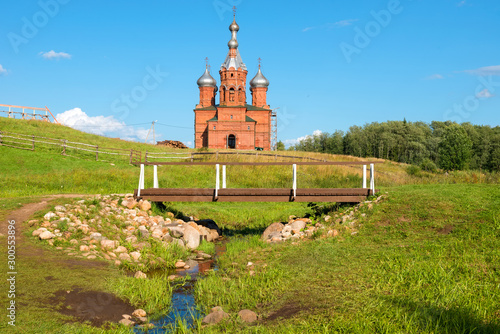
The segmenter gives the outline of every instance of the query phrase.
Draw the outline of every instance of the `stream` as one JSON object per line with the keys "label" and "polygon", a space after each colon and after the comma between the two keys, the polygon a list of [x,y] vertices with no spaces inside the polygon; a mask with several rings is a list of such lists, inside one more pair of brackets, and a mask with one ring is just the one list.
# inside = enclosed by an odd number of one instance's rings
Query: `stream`
{"label": "stream", "polygon": [[[180,280],[173,283],[174,290],[172,295],[171,308],[169,313],[158,319],[151,322],[155,327],[147,331],[139,327],[135,327],[135,333],[167,333],[176,328],[178,323],[186,322],[188,328],[192,328],[194,320],[204,316],[197,308],[193,293],[196,282],[199,278],[203,279],[203,274],[210,270],[218,270],[216,261],[218,257],[225,253],[226,249],[226,244],[228,240],[225,238],[215,243],[215,254],[211,259],[198,261],[191,259],[185,262],[191,267],[188,269],[175,269],[167,271],[160,271],[149,273],[147,275],[161,275],[165,277],[174,274],[179,276]],[[183,278],[189,275],[189,279],[185,280]]]}

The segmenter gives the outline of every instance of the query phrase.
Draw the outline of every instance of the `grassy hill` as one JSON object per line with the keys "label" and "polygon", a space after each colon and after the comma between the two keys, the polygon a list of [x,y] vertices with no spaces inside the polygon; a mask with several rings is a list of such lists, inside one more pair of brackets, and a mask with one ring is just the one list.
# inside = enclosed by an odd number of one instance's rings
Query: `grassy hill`
{"label": "grassy hill", "polygon": [[[60,155],[61,150],[42,146],[30,151],[0,146],[0,171],[3,181],[0,197],[13,197],[65,193],[93,194],[98,193],[128,193],[137,187],[139,170],[137,166],[129,165],[127,156],[119,161],[108,155],[96,162],[94,153],[71,156]],[[64,126],[43,122],[0,118],[0,131],[63,139],[95,145],[102,147],[141,151],[143,159],[145,152],[195,152],[193,149],[177,150],[153,145],[126,141],[86,133]],[[470,182],[489,183],[498,181],[498,175],[482,174],[475,172],[454,172],[443,177],[442,173],[434,174],[420,171],[409,173],[407,165],[386,161],[376,166],[376,186],[381,188],[402,184],[443,183]],[[361,167],[327,166],[300,166],[298,170],[298,186],[306,188],[315,187],[357,187],[361,185],[362,172]],[[263,166],[250,167],[240,166],[230,166],[228,170],[227,179],[228,187],[291,187],[291,168],[282,166],[271,167]],[[209,188],[214,187],[215,174],[211,166],[159,166],[160,187],[179,187]],[[333,161],[358,161],[363,159],[346,156],[297,152],[279,152],[284,154],[325,159]],[[255,157],[235,156],[225,156],[218,159],[226,161],[255,161]],[[152,167],[146,167],[146,187],[152,186]],[[266,161],[268,158],[261,157],[256,161]],[[204,159],[214,160],[213,156]],[[168,161],[182,161],[169,159]]]}
{"label": "grassy hill", "polygon": [[[366,205],[354,232],[349,225],[324,221],[325,214],[342,216],[349,209],[326,205],[322,213],[303,203],[168,203],[168,210],[215,220],[230,235],[237,235],[226,243],[226,253],[218,258],[218,269],[196,283],[194,298],[203,311],[218,306],[234,314],[244,306],[256,312],[263,318],[250,327],[232,318],[215,326],[198,328],[198,332],[211,333],[500,333],[500,307],[498,289],[500,282],[500,193],[497,174],[473,172],[429,173],[416,170],[407,165],[385,161],[376,165],[376,187],[389,194],[386,199],[369,210]],[[34,152],[0,146],[1,196],[0,218],[5,218],[6,212],[38,199],[39,195],[62,193],[126,193],[137,187],[139,168],[125,162],[95,161],[91,156],[78,158],[63,156],[58,152],[40,149]],[[72,321],[54,310],[55,305],[46,304],[46,298],[59,290],[68,290],[76,286],[89,290],[115,292],[109,283],[120,284],[122,275],[116,268],[67,267],[67,256],[34,242],[25,242],[20,248],[35,252],[42,246],[47,261],[40,263],[26,255],[18,264],[25,280],[19,283],[23,312],[19,312],[19,330],[32,333],[73,333],[132,332],[125,328],[106,330]],[[0,130],[58,138],[112,147],[153,152],[191,152],[195,150],[175,150],[92,135],[53,124],[0,118]],[[310,213],[313,219],[340,231],[339,238],[327,238],[319,234],[316,239],[296,243],[266,244],[259,239],[261,231],[273,221],[287,221],[289,215],[303,216]],[[361,167],[337,166],[298,166],[298,187],[359,187],[361,183]],[[291,167],[259,167],[228,166],[228,187],[291,187]],[[213,187],[215,176],[213,166],[164,166],[159,168],[160,187]],[[284,152],[289,154],[339,161],[358,161],[354,157],[294,152]],[[146,168],[146,187],[152,186],[152,168]],[[257,158],[230,156],[222,159],[243,161]],[[58,199],[54,204],[64,204],[67,199]],[[0,301],[5,304],[7,293],[3,293]],[[139,294],[148,288],[137,287]],[[8,330],[5,321],[0,329]]]}

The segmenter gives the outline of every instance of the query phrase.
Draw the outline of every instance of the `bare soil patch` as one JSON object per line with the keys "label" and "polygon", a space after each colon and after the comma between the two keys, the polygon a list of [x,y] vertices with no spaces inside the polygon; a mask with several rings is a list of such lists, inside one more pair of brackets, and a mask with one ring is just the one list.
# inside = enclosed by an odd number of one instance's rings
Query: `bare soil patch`
{"label": "bare soil patch", "polygon": [[438,233],[441,234],[445,235],[449,234],[453,231],[454,227],[452,225],[448,224],[446,225],[442,228],[438,230]]}
{"label": "bare soil patch", "polygon": [[109,293],[96,291],[84,291],[77,288],[71,291],[57,291],[54,297],[49,300],[51,305],[58,305],[57,311],[65,315],[74,317],[76,321],[81,322],[89,321],[94,327],[102,327],[107,322],[119,322],[122,318],[122,314],[132,314],[134,307],[120,299],[114,295]]}
{"label": "bare soil patch", "polygon": [[279,309],[271,313],[265,320],[266,321],[273,321],[279,319],[288,319],[293,317],[299,313],[302,312],[307,312],[311,311],[312,308],[299,305],[291,303],[288,303],[284,305]]}

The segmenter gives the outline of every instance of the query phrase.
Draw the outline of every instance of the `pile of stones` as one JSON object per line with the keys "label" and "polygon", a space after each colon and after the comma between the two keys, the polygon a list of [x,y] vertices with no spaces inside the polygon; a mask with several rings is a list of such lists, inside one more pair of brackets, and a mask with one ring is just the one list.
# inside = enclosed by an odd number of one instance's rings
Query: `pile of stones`
{"label": "pile of stones", "polygon": [[213,242],[221,236],[221,230],[213,220],[196,220],[190,216],[182,219],[175,219],[173,213],[168,212],[165,217],[158,215],[154,215],[151,209],[151,203],[145,200],[136,201],[130,193],[126,195],[98,195],[90,200],[80,200],[72,204],[60,205],[56,206],[53,211],[48,212],[40,219],[28,221],[30,225],[35,228],[31,235],[65,252],[71,256],[112,261],[117,265],[127,262],[150,264],[165,261],[160,258],[144,257],[141,249],[151,247],[151,242],[159,243],[165,247],[175,245],[191,250],[196,250],[202,240]]}
{"label": "pile of stones", "polygon": [[310,238],[315,234],[327,237],[337,237],[341,231],[343,229],[353,235],[358,233],[357,229],[360,225],[358,221],[366,216],[366,212],[373,209],[373,205],[378,203],[384,199],[387,195],[382,195],[371,201],[365,201],[351,208],[345,212],[339,212],[332,216],[327,215],[322,218],[323,222],[315,222],[308,218],[298,218],[290,215],[288,223],[276,222],[267,227],[262,236],[263,240],[270,243],[275,243],[290,240],[295,241]]}

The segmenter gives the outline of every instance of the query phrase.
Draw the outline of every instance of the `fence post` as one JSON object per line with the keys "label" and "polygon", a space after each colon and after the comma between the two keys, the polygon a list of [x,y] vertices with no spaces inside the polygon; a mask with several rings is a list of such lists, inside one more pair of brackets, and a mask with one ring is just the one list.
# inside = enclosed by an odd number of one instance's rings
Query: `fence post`
{"label": "fence post", "polygon": [[219,164],[216,164],[216,177],[215,194],[215,199],[219,198],[218,197],[218,192],[220,185],[220,173]]}
{"label": "fence post", "polygon": [[219,153],[220,152],[216,151],[216,161],[218,161],[218,157]]}
{"label": "fence post", "polygon": [[365,165],[363,165],[363,177],[362,188],[365,189],[367,188],[367,166]]}
{"label": "fence post", "polygon": [[130,164],[132,164],[132,159],[133,151],[131,148],[130,153],[129,165]]}
{"label": "fence post", "polygon": [[146,151],[145,156],[145,162],[147,163],[148,162],[147,158],[148,154],[148,151]]}
{"label": "fence post", "polygon": [[35,149],[35,137],[36,136],[32,135],[32,151],[36,150]]}
{"label": "fence post", "polygon": [[225,189],[226,187],[226,165],[223,165],[222,168],[222,188]]}
{"label": "fence post", "polygon": [[63,142],[63,150],[62,155],[66,155],[66,139],[64,139]]}
{"label": "fence post", "polygon": [[193,159],[193,156],[194,158],[192,151],[191,154],[191,162],[195,161]]}
{"label": "fence post", "polygon": [[137,196],[140,197],[140,193],[141,189],[144,189],[144,164],[141,164],[140,167],[140,173],[138,189]]}
{"label": "fence post", "polygon": [[295,164],[293,164],[293,199],[294,201],[296,197],[297,181],[297,173],[296,175],[297,169],[297,165]]}
{"label": "fence post", "polygon": [[98,161],[98,145],[96,145],[96,161]]}
{"label": "fence post", "polygon": [[374,172],[374,164],[370,164],[370,183],[371,195],[374,195],[375,193],[375,188],[374,177],[375,179]]}
{"label": "fence post", "polygon": [[2,145],[2,132],[0,129],[0,145]]}
{"label": "fence post", "polygon": [[154,166],[154,183],[153,188],[159,188],[158,180],[157,167],[159,166],[155,165]]}

